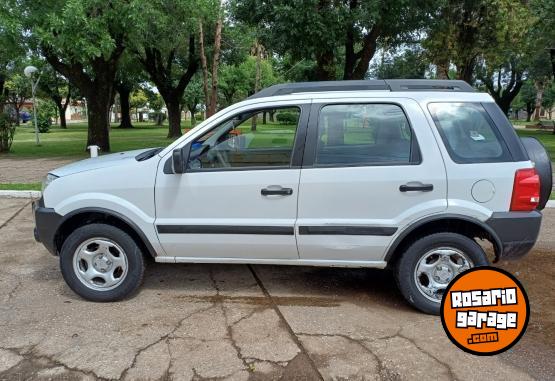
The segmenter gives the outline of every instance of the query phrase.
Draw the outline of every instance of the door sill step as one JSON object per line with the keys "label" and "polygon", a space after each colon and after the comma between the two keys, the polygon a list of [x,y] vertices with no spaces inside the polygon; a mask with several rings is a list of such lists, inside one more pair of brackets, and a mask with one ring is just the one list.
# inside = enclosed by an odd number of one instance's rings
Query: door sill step
{"label": "door sill step", "polygon": [[235,264],[257,264],[280,265],[316,266],[327,267],[338,267],[373,268],[386,268],[387,262],[383,261],[343,260],[343,261],[319,259],[270,259],[216,258],[190,257],[156,256],[156,262],[163,263],[190,263]]}

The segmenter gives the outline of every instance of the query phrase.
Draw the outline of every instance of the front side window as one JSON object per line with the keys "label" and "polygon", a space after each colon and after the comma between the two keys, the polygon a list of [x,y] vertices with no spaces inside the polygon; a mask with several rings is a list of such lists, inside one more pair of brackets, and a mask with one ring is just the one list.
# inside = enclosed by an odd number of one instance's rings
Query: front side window
{"label": "front side window", "polygon": [[331,165],[348,166],[357,165],[378,165],[409,164],[411,160],[412,132],[408,121],[403,111],[399,106],[391,104],[353,104],[349,105],[327,105],[321,109],[318,122],[318,138],[315,165]]}
{"label": "front side window", "polygon": [[470,163],[499,162],[506,161],[510,159],[508,150],[501,136],[481,104],[471,103],[430,103],[428,107],[445,145],[452,159],[457,163]]}
{"label": "front side window", "polygon": [[259,167],[286,167],[290,165],[296,132],[301,110],[295,107],[260,110],[239,114],[218,126],[194,141],[192,145],[188,167],[193,170]]}

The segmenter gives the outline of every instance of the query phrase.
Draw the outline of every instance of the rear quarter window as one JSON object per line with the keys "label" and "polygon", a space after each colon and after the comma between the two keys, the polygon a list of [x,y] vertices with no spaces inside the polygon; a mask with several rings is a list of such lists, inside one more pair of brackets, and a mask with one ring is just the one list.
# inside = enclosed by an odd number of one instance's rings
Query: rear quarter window
{"label": "rear quarter window", "polygon": [[443,102],[439,103],[429,103],[428,108],[450,156],[457,164],[513,161],[509,151],[499,131],[481,104],[477,103],[452,103]]}

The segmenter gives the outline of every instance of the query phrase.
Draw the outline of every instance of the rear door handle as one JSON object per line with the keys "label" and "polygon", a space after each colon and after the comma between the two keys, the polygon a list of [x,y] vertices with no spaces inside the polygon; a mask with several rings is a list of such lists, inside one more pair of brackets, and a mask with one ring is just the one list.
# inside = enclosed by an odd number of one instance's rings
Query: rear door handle
{"label": "rear door handle", "polygon": [[270,187],[261,189],[261,195],[263,196],[280,195],[284,196],[288,196],[293,194],[293,190],[292,188],[288,188],[278,187],[272,186],[274,187]]}
{"label": "rear door handle", "polygon": [[413,192],[411,191],[428,192],[433,191],[433,184],[412,183],[402,185],[399,187],[399,191],[404,192]]}

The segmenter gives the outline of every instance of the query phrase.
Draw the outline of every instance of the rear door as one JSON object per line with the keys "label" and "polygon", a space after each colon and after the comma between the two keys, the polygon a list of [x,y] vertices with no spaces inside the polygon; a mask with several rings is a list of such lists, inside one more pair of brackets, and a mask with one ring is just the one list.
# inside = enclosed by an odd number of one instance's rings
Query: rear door
{"label": "rear door", "polygon": [[427,215],[444,211],[447,205],[446,173],[442,158],[430,126],[417,102],[409,99],[374,99],[353,99],[338,103],[331,100],[312,105],[306,148],[301,172],[297,226],[297,240],[301,259],[311,260],[354,261],[383,261],[387,247],[403,228],[415,220]]}
{"label": "rear door", "polygon": [[[182,174],[166,173],[161,165],[158,172],[156,187],[156,225],[159,239],[167,255],[178,261],[200,261],[235,259],[299,259],[294,232],[294,225],[296,217],[300,167],[310,105],[281,103],[277,105],[259,106],[242,110],[217,123],[208,131],[193,139],[187,171]],[[171,159],[171,152],[162,162]]]}

